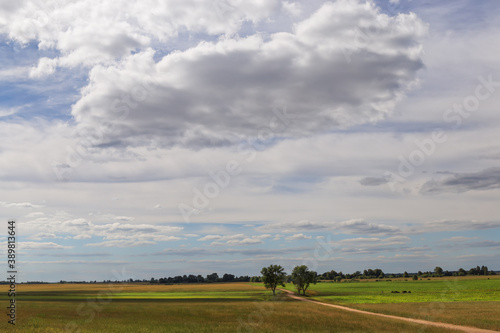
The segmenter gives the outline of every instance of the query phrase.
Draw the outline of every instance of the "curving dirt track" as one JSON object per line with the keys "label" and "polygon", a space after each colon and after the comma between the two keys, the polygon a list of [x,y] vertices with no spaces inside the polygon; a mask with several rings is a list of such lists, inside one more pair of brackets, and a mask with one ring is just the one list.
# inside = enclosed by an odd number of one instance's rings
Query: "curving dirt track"
{"label": "curving dirt track", "polygon": [[494,333],[499,331],[495,331],[477,328],[465,326],[444,323],[428,321],[427,320],[415,319],[383,314],[365,311],[337,305],[322,302],[308,299],[297,295],[292,291],[287,290],[279,288],[282,291],[288,294],[289,297],[302,301],[315,303],[321,305],[358,313],[376,316],[393,319],[401,320],[414,323],[434,326],[444,328],[453,329],[469,333]]}

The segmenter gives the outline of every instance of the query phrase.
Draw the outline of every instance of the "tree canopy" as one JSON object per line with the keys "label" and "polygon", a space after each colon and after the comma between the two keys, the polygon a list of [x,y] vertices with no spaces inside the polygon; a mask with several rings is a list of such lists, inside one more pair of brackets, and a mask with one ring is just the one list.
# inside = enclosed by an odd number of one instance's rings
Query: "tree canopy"
{"label": "tree canopy", "polygon": [[293,269],[291,277],[292,281],[299,293],[299,295],[302,290],[303,296],[311,283],[316,284],[317,282],[317,273],[314,271],[309,271],[309,268],[305,265],[300,265],[302,266],[297,266]]}
{"label": "tree canopy", "polygon": [[262,281],[265,287],[272,290],[274,296],[277,286],[281,286],[285,287],[285,283],[287,275],[284,271],[284,268],[279,265],[271,265],[268,267],[264,267],[261,271],[262,277]]}

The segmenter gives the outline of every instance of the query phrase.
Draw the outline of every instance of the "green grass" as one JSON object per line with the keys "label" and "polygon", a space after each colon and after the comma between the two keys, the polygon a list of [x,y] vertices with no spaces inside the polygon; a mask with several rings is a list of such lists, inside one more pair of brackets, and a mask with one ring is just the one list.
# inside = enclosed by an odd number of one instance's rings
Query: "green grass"
{"label": "green grass", "polygon": [[[124,299],[143,299],[147,300],[164,299],[230,299],[265,300],[270,297],[270,293],[261,286],[251,286],[248,284],[231,283],[233,284],[203,284],[181,285],[160,285],[138,284],[67,284],[18,285],[17,300],[22,301],[40,300],[49,301],[72,301],[85,300],[89,298],[111,299],[115,300]],[[7,300],[7,294],[0,294],[0,300]]]}
{"label": "green grass", "polygon": [[259,299],[264,297],[268,298],[269,294],[265,292],[257,293],[254,291],[249,291],[247,292],[200,292],[158,292],[118,293],[112,295],[113,299]]}
{"label": "green grass", "polygon": [[[363,310],[405,317],[422,319],[476,327],[500,331],[500,276],[494,276],[489,279],[484,277],[436,278],[419,280],[405,279],[382,280],[376,281],[361,280],[357,282],[346,282],[338,283],[322,282],[315,285],[311,285],[307,292],[308,297],[324,302],[342,305]],[[287,284],[286,289],[293,290],[293,285]],[[411,291],[411,293],[401,293],[403,291]],[[401,292],[397,294],[390,291],[398,291]]]}
{"label": "green grass", "polygon": [[[212,302],[196,301],[139,302],[128,300],[119,302],[113,301],[100,307],[95,307],[96,312],[88,311],[94,307],[80,308],[80,302],[41,302],[33,301],[20,306],[16,332],[82,332],[115,332],[119,333],[152,332],[184,333],[188,332],[219,333],[252,332],[275,333],[301,332],[308,333],[347,332],[369,332],[380,333],[385,332],[432,333],[457,331],[441,329],[347,312],[298,301],[263,301],[257,302],[243,301],[236,303],[221,300]],[[9,328],[3,321],[0,325],[0,331],[7,332]]]}
{"label": "green grass", "polygon": [[[15,329],[8,325],[6,317],[0,323],[0,332],[78,332],[98,332],[216,332],[316,332],[407,332],[412,333],[435,332],[454,332],[441,329],[334,309],[315,304],[292,300],[281,293],[275,297],[260,284],[234,283],[216,284],[172,285],[124,284],[87,284],[17,285],[17,324]],[[431,281],[407,281],[340,283],[321,283],[310,288],[309,294],[318,299],[365,309],[371,311],[418,317],[415,313],[416,308],[425,319],[497,329],[499,320],[495,314],[500,310],[500,302],[494,302],[498,307],[487,306],[493,302],[460,302],[455,300],[470,297],[475,292],[479,293],[476,298],[497,298],[500,280],[481,280],[466,279],[448,281],[436,279]],[[434,302],[410,303],[398,303],[409,295],[422,296],[422,299],[437,300],[453,296],[454,309],[448,308],[444,311],[424,311]],[[391,290],[412,290],[412,294],[389,294]],[[6,294],[0,294],[0,298],[6,305]],[[466,311],[472,307],[475,311]],[[461,318],[457,322],[458,313]]]}
{"label": "green grass", "polygon": [[400,303],[388,304],[384,303],[380,304],[351,304],[350,306],[361,310],[389,314],[403,317],[423,319],[425,320],[445,322],[458,325],[462,325],[500,331],[500,321],[499,317],[500,309],[500,302],[490,301],[488,302],[455,302],[441,303],[437,302],[427,303]]}
{"label": "green grass", "polygon": [[[489,280],[482,278],[436,278],[429,280],[425,279],[416,281],[409,279],[401,279],[389,281],[385,280],[371,281],[333,283],[323,282],[315,285],[311,285],[306,294],[308,294],[316,299],[338,304],[394,303],[421,302],[455,302],[500,301],[500,278],[492,278]],[[286,288],[290,290],[294,290],[293,285],[289,284]],[[411,291],[411,293],[402,293],[402,291]],[[399,291],[399,293],[391,293],[391,291]]]}

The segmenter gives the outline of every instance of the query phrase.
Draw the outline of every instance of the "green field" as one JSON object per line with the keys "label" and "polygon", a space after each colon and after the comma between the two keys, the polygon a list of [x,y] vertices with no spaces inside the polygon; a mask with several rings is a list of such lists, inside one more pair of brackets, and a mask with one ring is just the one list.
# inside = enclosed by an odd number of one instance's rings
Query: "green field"
{"label": "green field", "polygon": [[[324,301],[329,301],[338,304],[384,303],[429,302],[500,301],[500,277],[494,276],[488,280],[483,277],[475,278],[433,278],[429,280],[425,279],[416,281],[409,279],[397,279],[390,281],[386,280],[372,281],[367,281],[335,283],[319,283],[310,287],[308,291],[308,294]],[[294,290],[293,285],[288,285],[287,289]],[[404,291],[409,291],[412,293],[401,293]],[[397,291],[400,293],[391,293],[391,291]]]}
{"label": "green field", "polygon": [[[413,318],[437,321],[460,325],[466,325],[495,330],[500,330],[500,276],[484,277],[434,278],[414,281],[410,279],[376,280],[337,283],[323,282],[311,286],[306,293],[313,299],[325,302],[347,306],[363,310]],[[293,285],[287,285],[286,289],[293,290]],[[396,290],[400,293],[390,293]]]}
{"label": "green field", "polygon": [[[132,284],[63,284],[17,285],[17,324],[14,328],[7,323],[7,315],[0,324],[0,331],[25,332],[225,332],[414,332],[455,332],[450,330],[425,326],[334,309],[315,304],[293,300],[281,293],[273,297],[271,291],[264,289],[261,284],[235,283],[166,285]],[[340,283],[321,283],[310,288],[312,297],[330,302],[345,304],[376,312],[396,313],[402,316],[410,316],[403,306],[390,307],[396,305],[409,306],[409,310],[440,303],[432,302],[394,304],[385,299],[386,286],[393,301],[402,301],[406,294],[390,294],[391,290],[412,290],[412,295],[440,295],[444,280],[407,282],[408,281]],[[488,280],[461,279],[452,303],[456,307],[450,307],[443,311],[434,311],[432,320],[455,323],[455,315],[467,308],[475,310],[468,312],[470,320],[466,324],[498,330],[499,302],[492,301],[498,294],[500,279]],[[471,301],[470,297],[474,290],[482,295],[483,301]],[[7,296],[5,292],[0,298],[3,304],[7,304]],[[479,318],[486,323],[481,326],[476,323]],[[465,297],[469,297],[467,302],[460,301]],[[379,293],[383,297],[376,298]]]}

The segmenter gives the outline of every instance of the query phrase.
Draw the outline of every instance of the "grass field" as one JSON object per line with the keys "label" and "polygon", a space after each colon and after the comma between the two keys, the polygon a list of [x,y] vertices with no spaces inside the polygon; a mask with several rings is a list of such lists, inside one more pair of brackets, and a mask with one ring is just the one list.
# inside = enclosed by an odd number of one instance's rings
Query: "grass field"
{"label": "grass field", "polygon": [[[466,325],[495,330],[500,330],[500,276],[491,276],[489,277],[432,278],[415,281],[401,278],[390,281],[385,280],[375,281],[365,281],[345,283],[320,283],[311,286],[307,293],[311,297],[317,300],[351,307],[364,310],[406,317],[437,321],[461,325]],[[287,285],[287,289],[293,290],[293,285]],[[402,293],[402,291],[411,291],[411,293]],[[391,291],[399,291],[399,293],[391,293]]]}
{"label": "grass field", "polygon": [[60,284],[38,285],[19,285],[20,292],[17,298],[19,301],[38,300],[43,297],[44,301],[67,300],[79,300],[89,298],[98,298],[104,301],[108,299],[121,299],[125,300],[142,299],[152,300],[157,299],[237,299],[264,300],[269,298],[270,293],[259,285],[253,286],[243,283],[227,283],[223,284],[201,284],[179,285],[167,285],[131,284]]}
{"label": "grass field", "polygon": [[[308,294],[322,300],[327,300],[338,304],[371,303],[394,303],[417,302],[441,302],[474,301],[500,301],[500,276],[495,276],[488,279],[483,277],[437,278],[414,281],[410,279],[393,279],[392,281],[380,280],[377,282],[373,280],[347,283],[319,283],[310,287],[308,291]],[[288,285],[287,289],[294,290],[293,285]],[[411,291],[411,293],[401,293],[404,291]],[[397,291],[400,293],[391,293],[391,291]]]}
{"label": "grass field", "polygon": [[[413,332],[455,332],[425,326],[348,312],[293,300],[283,295],[272,297],[272,293],[259,284],[237,283],[220,284],[176,285],[122,284],[65,284],[17,285],[17,324],[15,328],[8,324],[6,315],[0,325],[0,331],[27,332],[232,332]],[[332,302],[337,292],[341,293],[345,304],[350,292],[359,296],[379,292],[380,282],[361,282],[357,283],[322,283],[310,288],[314,297]],[[499,323],[493,313],[500,309],[489,306],[491,302],[454,302],[455,307],[431,316],[425,319],[453,322],[453,313],[464,310],[466,306],[474,308],[476,312],[469,312],[471,320],[467,325],[478,326],[472,317],[488,316],[492,320],[491,329]],[[373,311],[409,316],[417,304],[423,309],[431,303],[407,303],[391,309],[394,304],[381,302],[358,303],[351,301],[351,305]],[[439,288],[431,282],[418,281],[423,285],[415,288],[415,294],[424,293],[427,285],[430,293],[435,293]],[[393,281],[387,287],[412,285]],[[3,304],[7,304],[7,296],[5,292],[0,298]],[[473,289],[465,282],[466,287],[461,288],[460,292]],[[490,286],[477,281],[481,288]],[[495,279],[497,288],[500,280]]]}
{"label": "grass field", "polygon": [[389,314],[403,317],[414,318],[443,322],[459,325],[469,326],[500,331],[500,301],[490,301],[488,302],[471,302],[433,303],[408,303],[386,304],[355,304],[350,306],[352,307],[367,311]]}

